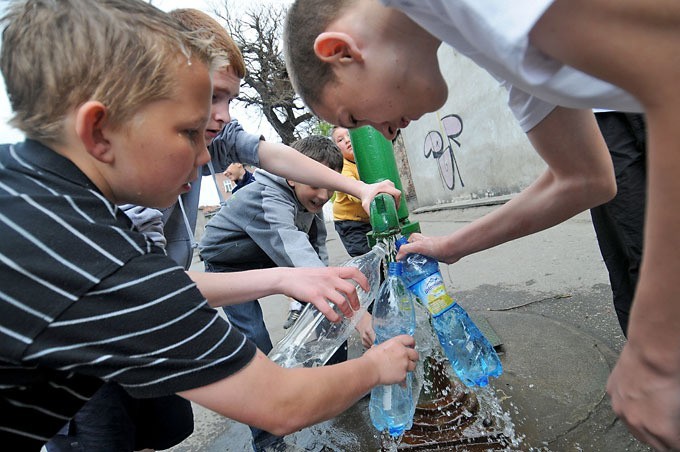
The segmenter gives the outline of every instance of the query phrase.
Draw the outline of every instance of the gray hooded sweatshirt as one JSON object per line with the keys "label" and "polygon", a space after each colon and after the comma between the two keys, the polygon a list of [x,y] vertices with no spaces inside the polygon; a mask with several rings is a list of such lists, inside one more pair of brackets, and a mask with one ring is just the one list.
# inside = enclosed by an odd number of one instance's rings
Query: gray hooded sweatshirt
{"label": "gray hooded sweatshirt", "polygon": [[218,212],[207,224],[199,246],[200,253],[205,261],[219,266],[228,267],[234,271],[278,266],[283,267],[320,267],[329,265],[326,244],[327,233],[322,212],[316,213],[308,212],[297,199],[294,192],[285,179],[258,168],[255,172],[255,181],[244,187],[228,199]]}

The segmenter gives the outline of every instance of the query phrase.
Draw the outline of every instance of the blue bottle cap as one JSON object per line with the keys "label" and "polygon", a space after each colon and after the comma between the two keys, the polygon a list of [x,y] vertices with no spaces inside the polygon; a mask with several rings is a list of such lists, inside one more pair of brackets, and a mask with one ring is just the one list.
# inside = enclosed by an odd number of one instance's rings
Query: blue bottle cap
{"label": "blue bottle cap", "polygon": [[395,243],[397,251],[398,250],[399,250],[401,246],[407,243],[408,243],[408,238],[404,236],[402,236],[398,238]]}

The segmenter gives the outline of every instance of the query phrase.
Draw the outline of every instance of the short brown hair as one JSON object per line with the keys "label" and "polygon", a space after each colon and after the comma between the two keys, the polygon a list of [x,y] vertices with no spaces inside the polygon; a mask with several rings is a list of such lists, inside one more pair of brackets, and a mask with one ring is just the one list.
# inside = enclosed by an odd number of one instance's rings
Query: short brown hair
{"label": "short brown hair", "polygon": [[341,172],[343,167],[343,156],[338,146],[330,139],[321,135],[311,135],[291,143],[292,147],[308,157],[329,167],[337,172]]}
{"label": "short brown hair", "polygon": [[287,16],[283,34],[285,59],[289,76],[294,89],[306,104],[311,108],[320,103],[322,90],[330,83],[334,82],[336,78],[331,66],[318,58],[314,51],[314,42],[319,35],[324,32],[330,23],[337,19],[342,11],[356,0],[296,0],[289,10]]}
{"label": "short brown hair", "polygon": [[200,38],[210,41],[210,46],[213,52],[218,56],[226,60],[239,79],[243,79],[246,74],[246,69],[244,60],[241,51],[222,25],[209,15],[199,10],[188,8],[174,9],[169,14],[189,31],[197,33]]}
{"label": "short brown hair", "polygon": [[25,133],[27,137],[48,143],[63,143],[64,120],[72,110],[88,100],[98,100],[108,108],[108,123],[113,127],[119,127],[143,106],[153,101],[169,97],[175,88],[177,69],[180,64],[203,63],[208,65],[212,64],[212,55],[205,43],[189,36],[183,28],[167,14],[141,0],[23,0],[10,3],[2,20],[4,26],[0,63],[14,115],[10,123]]}

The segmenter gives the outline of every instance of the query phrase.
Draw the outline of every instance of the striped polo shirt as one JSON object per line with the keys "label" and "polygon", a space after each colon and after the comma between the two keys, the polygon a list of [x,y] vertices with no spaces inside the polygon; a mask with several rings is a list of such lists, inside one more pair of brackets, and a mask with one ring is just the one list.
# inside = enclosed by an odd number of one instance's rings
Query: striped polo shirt
{"label": "striped polo shirt", "polygon": [[55,433],[105,381],[115,381],[135,397],[156,397],[203,386],[225,378],[247,365],[255,354],[255,346],[212,309],[186,273],[134,228],[126,215],[104,197],[89,179],[71,162],[38,142],[28,140],[22,144],[0,146],[0,444],[13,450],[36,450]]}

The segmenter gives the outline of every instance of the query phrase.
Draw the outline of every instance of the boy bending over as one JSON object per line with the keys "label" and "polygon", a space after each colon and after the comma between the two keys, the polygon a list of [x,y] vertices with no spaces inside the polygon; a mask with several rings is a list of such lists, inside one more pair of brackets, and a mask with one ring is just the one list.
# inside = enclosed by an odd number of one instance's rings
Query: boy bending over
{"label": "boy bending over", "polygon": [[615,412],[626,422],[633,435],[659,449],[680,449],[680,293],[674,284],[680,271],[680,178],[680,90],[677,83],[680,76],[680,2],[673,0],[652,0],[644,2],[616,2],[601,0],[551,0],[512,2],[490,0],[297,0],[288,13],[284,42],[289,74],[298,93],[319,116],[334,124],[350,128],[370,124],[392,139],[400,128],[443,105],[449,93],[439,68],[437,49],[444,41],[477,63],[509,88],[509,105],[532,144],[548,166],[546,172],[515,198],[489,215],[444,237],[414,236],[412,244],[402,247],[398,257],[417,251],[451,264],[470,254],[545,229],[612,198],[617,190],[611,160],[590,108],[646,113],[649,134],[647,219],[645,225],[643,262],[629,324],[628,340],[606,386]]}

